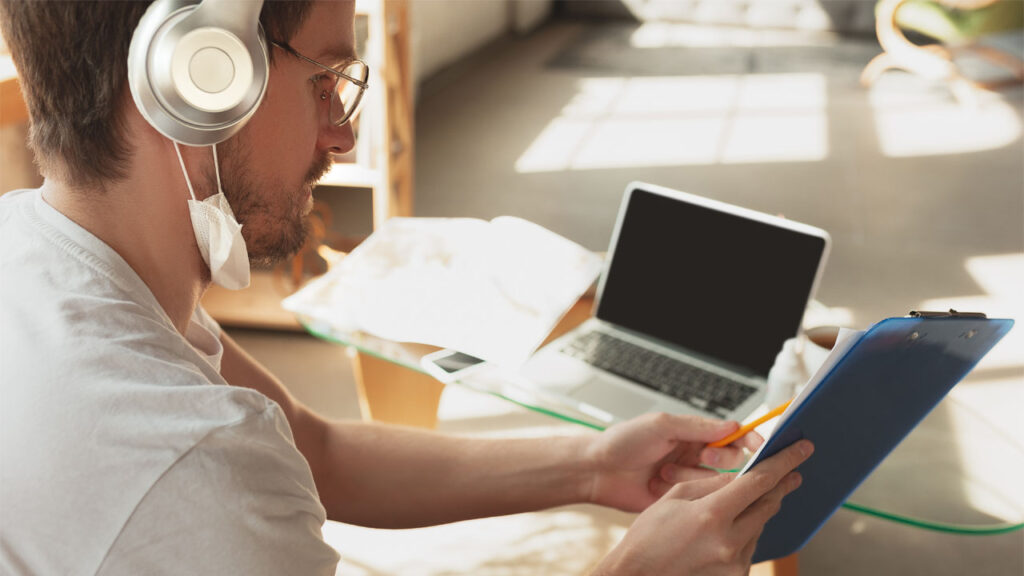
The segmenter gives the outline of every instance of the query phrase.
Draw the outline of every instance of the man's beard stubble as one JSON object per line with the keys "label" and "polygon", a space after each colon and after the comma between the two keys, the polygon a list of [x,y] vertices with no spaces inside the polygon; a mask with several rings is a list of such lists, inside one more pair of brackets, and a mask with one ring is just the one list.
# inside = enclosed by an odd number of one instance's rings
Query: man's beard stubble
{"label": "man's beard stubble", "polygon": [[[255,267],[268,268],[292,257],[302,248],[310,231],[305,190],[311,189],[320,178],[329,171],[333,163],[329,153],[313,161],[307,172],[299,189],[291,190],[278,180],[268,180],[259,185],[251,175],[251,148],[237,139],[218,144],[218,151],[221,161],[222,188],[238,222],[242,225],[242,236],[246,243],[250,264]],[[215,186],[215,176],[211,173],[208,180]]]}

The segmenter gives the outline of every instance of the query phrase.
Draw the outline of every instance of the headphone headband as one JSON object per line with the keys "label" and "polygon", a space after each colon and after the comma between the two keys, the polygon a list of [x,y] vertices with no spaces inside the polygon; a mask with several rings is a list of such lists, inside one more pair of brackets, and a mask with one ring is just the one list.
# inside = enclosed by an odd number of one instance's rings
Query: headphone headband
{"label": "headphone headband", "polygon": [[169,138],[186,145],[209,145],[224,141],[238,131],[258,107],[265,93],[269,69],[266,40],[258,21],[263,0],[245,2],[218,0],[157,0],[147,10],[134,33],[128,55],[128,78],[133,99],[141,113],[153,127]]}

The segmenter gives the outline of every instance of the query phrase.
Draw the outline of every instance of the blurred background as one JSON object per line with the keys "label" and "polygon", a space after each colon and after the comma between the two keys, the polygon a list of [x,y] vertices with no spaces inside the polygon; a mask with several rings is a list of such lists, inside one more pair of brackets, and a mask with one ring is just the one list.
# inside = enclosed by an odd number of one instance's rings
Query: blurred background
{"label": "blurred background", "polygon": [[[959,309],[1024,320],[1024,146],[1022,142],[1024,19],[1020,0],[882,0],[419,0],[358,2],[360,53],[374,68],[374,93],[359,122],[360,146],[319,187],[317,241],[298,259],[261,274],[249,294],[210,295],[206,304],[237,339],[284,380],[299,397],[336,418],[360,418],[349,361],[343,349],[305,334],[276,306],[282,296],[324,269],[316,243],[347,252],[388,216],[471,217],[514,215],[536,222],[595,251],[606,250],[625,184],[640,179],[824,227],[834,243],[809,323],[859,327],[915,309]],[[580,574],[621,536],[631,517],[585,506],[396,534],[329,524],[328,537],[338,541],[347,574]],[[1024,574],[1024,534],[973,537],[920,530],[843,510],[834,517],[800,555],[802,574]],[[967,433],[952,436],[954,445],[928,447],[988,458],[987,466],[1022,457],[1020,413],[1024,403],[1024,330],[1019,325],[955,392],[954,399],[1005,442],[988,450]],[[457,433],[507,435],[580,432],[536,413],[453,387],[443,396],[440,429]],[[4,63],[0,183],[3,191],[39,184],[24,142],[26,127],[9,58]]]}

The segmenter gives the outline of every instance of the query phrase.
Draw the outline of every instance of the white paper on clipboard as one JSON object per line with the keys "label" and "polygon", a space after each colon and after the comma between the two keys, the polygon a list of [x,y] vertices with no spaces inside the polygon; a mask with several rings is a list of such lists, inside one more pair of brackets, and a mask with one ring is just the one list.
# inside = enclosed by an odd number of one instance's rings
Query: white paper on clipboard
{"label": "white paper on clipboard", "polygon": [[[836,342],[829,355],[803,388],[793,400],[784,412],[775,420],[775,424],[772,430],[778,429],[799,407],[824,379],[832,369],[861,338],[866,331],[840,328],[836,338]],[[765,441],[738,474],[743,476],[758,458],[762,450],[768,445],[767,440],[770,434],[765,436]]]}

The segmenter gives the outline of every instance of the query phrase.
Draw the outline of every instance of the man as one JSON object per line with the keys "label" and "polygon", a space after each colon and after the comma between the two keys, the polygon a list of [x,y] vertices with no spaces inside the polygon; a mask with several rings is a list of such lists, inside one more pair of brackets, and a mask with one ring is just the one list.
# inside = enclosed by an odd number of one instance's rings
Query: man
{"label": "man", "polygon": [[809,443],[794,445],[739,480],[699,466],[735,466],[741,448],[753,448],[760,440],[750,435],[733,448],[709,449],[704,444],[733,432],[737,423],[652,414],[590,436],[536,440],[485,440],[451,437],[396,427],[324,420],[296,401],[275,378],[237,346],[198,306],[199,298],[216,275],[194,226],[191,201],[215,197],[220,186],[242,228],[249,259],[273,262],[300,247],[313,184],[328,165],[329,154],[350,150],[355,140],[349,122],[333,123],[339,78],[319,64],[339,70],[354,58],[353,2],[268,3],[261,14],[271,56],[268,89],[261,105],[242,130],[216,148],[178,146],[147,123],[130,96],[125,65],[131,35],[146,6],[129,3],[59,4],[2,0],[0,11],[3,34],[15,57],[32,120],[31,142],[46,180],[41,189],[8,193],[0,202],[0,370],[2,394],[0,413],[0,572],[7,574],[333,574],[338,555],[321,540],[325,517],[364,526],[402,528],[534,510],[580,501],[643,512],[622,542],[596,570],[601,574],[720,574],[745,572],[761,527],[800,481],[793,469],[810,454]]}

